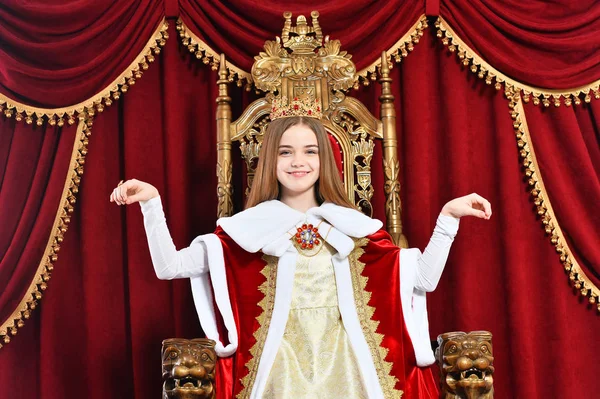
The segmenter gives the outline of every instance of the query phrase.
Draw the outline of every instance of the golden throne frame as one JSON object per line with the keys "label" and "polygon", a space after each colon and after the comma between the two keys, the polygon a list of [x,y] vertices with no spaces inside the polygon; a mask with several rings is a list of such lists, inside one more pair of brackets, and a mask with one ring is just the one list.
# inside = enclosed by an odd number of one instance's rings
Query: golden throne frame
{"label": "golden throne frame", "polygon": [[287,98],[288,104],[295,98],[317,100],[322,104],[323,114],[321,121],[330,135],[334,137],[342,151],[344,184],[350,201],[367,215],[372,216],[371,198],[374,192],[371,179],[371,164],[375,141],[383,141],[383,168],[385,175],[384,189],[385,193],[386,226],[395,243],[401,247],[407,247],[407,241],[402,232],[399,174],[399,162],[397,156],[396,121],[387,54],[382,52],[379,82],[381,86],[380,105],[381,119],[377,119],[360,101],[345,94],[358,80],[356,68],[349,54],[341,49],[340,41],[324,38],[318,20],[319,12],[311,12],[312,26],[308,25],[306,18],[301,15],[297,17],[296,26],[292,26],[292,12],[284,13],[285,21],[281,36],[274,41],[265,41],[264,51],[256,56],[251,75],[256,88],[266,93],[265,97],[252,102],[237,120],[232,121],[231,99],[228,93],[229,80],[225,56],[221,55],[218,81],[219,95],[217,99],[217,135],[218,217],[230,216],[233,212],[232,161],[232,142],[239,142],[241,152],[247,167],[247,186],[251,187],[262,139],[269,122],[272,101],[275,95]]}

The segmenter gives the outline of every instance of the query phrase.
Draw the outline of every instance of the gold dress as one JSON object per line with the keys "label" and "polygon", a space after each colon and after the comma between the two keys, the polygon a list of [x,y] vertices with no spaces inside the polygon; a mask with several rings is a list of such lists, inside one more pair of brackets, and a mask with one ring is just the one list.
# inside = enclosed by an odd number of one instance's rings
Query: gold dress
{"label": "gold dress", "polygon": [[366,398],[358,366],[345,330],[342,323],[338,305],[337,292],[333,266],[331,260],[334,249],[324,242],[320,251],[314,250],[310,253],[299,252],[293,287],[291,307],[284,334],[262,398]]}

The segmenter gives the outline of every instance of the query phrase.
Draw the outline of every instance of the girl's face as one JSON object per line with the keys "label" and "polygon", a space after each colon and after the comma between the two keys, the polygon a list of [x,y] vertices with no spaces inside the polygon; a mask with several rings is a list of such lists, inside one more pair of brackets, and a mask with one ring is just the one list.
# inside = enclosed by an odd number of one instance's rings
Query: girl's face
{"label": "girl's face", "polygon": [[281,197],[299,196],[310,191],[314,192],[314,185],[319,177],[320,165],[318,141],[314,132],[306,126],[302,125],[294,125],[287,129],[283,134],[281,138],[278,151],[277,166],[277,178],[281,186]]}

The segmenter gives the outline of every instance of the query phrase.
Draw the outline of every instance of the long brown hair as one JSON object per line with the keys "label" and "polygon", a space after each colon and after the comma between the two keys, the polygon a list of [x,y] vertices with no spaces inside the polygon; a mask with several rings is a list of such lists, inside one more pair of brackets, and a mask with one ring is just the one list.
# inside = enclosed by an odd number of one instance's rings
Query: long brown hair
{"label": "long brown hair", "polygon": [[355,208],[346,195],[343,184],[340,178],[331,146],[327,133],[321,122],[314,118],[296,116],[292,117],[282,118],[270,122],[264,137],[253,183],[246,204],[247,209],[265,201],[279,199],[280,193],[280,185],[277,179],[277,163],[280,141],[284,132],[293,126],[299,125],[308,127],[315,133],[319,149],[320,170],[318,179],[315,184],[315,194],[317,202],[321,204],[327,201],[344,207]]}

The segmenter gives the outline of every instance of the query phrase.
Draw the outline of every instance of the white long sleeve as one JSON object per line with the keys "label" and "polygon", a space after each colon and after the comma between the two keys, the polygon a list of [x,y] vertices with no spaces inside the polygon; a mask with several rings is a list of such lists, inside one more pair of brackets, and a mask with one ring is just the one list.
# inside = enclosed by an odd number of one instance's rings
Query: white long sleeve
{"label": "white long sleeve", "polygon": [[459,219],[453,217],[440,214],[438,218],[431,238],[426,248],[418,260],[415,288],[427,292],[435,290],[440,279],[446,263],[451,245],[457,233],[459,224]]}
{"label": "white long sleeve", "polygon": [[156,275],[159,279],[168,280],[178,278],[198,277],[208,272],[208,268],[207,251],[206,246],[202,240],[194,240],[189,247],[177,251],[167,226],[165,217],[160,197],[156,197],[147,201],[140,202],[141,207],[144,219],[144,224],[150,252]]}

